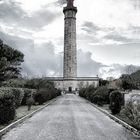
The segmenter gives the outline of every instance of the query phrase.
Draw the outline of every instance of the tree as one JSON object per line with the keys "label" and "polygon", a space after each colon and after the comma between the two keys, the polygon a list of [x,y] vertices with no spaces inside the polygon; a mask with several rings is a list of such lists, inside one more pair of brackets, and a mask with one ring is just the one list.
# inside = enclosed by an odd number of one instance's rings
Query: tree
{"label": "tree", "polygon": [[122,87],[124,90],[128,90],[137,89],[137,88],[135,84],[135,80],[132,75],[133,74],[129,75],[127,74],[123,74],[120,78],[122,81]]}
{"label": "tree", "polygon": [[105,86],[109,84],[109,81],[107,80],[101,79],[100,77],[99,82],[99,86]]}
{"label": "tree", "polygon": [[127,66],[126,67],[124,70],[125,73],[129,75],[135,72],[140,69],[140,67],[139,66],[129,65]]}
{"label": "tree", "polygon": [[25,85],[26,88],[36,89],[40,90],[38,89],[47,88],[49,89],[53,87],[54,89],[55,87],[54,82],[48,81],[47,79],[43,78],[35,78],[27,80],[26,84]]}
{"label": "tree", "polygon": [[2,40],[0,40],[0,84],[4,81],[14,78],[17,78],[20,74],[21,67],[20,66],[23,61],[24,55],[23,53],[17,50],[12,48],[5,44],[4,45]]}

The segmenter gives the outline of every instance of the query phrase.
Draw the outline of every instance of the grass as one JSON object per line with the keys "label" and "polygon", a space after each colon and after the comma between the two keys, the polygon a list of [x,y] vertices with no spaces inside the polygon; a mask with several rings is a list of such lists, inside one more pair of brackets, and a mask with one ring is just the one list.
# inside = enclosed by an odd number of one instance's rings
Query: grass
{"label": "grass", "polygon": [[21,118],[27,115],[40,108],[44,106],[45,105],[33,105],[31,108],[31,110],[29,112],[27,106],[20,106],[20,107],[16,109],[16,115],[15,119],[7,124],[1,125],[0,126],[0,131],[2,129],[13,122],[16,121]]}

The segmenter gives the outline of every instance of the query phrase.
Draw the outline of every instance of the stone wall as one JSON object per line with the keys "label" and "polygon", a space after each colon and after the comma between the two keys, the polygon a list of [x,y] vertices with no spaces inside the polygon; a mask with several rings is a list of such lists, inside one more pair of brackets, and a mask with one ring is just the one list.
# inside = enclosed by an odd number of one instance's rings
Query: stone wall
{"label": "stone wall", "polygon": [[84,80],[79,79],[81,80],[63,80],[59,81],[61,80],[56,80],[54,81],[56,88],[58,88],[64,91],[69,91],[69,87],[73,88],[72,89],[72,91],[78,90],[82,87],[86,87],[90,85],[94,85],[96,88],[99,84],[99,80],[97,78],[96,80],[94,79],[89,80],[88,78],[88,80],[82,79]]}

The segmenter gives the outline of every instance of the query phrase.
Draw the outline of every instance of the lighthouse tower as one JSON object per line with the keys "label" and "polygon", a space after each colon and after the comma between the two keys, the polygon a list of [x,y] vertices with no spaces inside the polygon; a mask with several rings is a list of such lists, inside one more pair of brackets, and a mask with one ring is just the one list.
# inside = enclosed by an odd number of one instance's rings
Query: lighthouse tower
{"label": "lighthouse tower", "polygon": [[64,26],[64,68],[63,75],[64,79],[69,79],[76,78],[77,76],[77,55],[76,38],[76,18],[77,8],[73,6],[73,1],[75,0],[67,0],[67,5],[68,6],[64,7],[63,12],[65,17]]}
{"label": "lighthouse tower", "polygon": [[47,80],[52,81],[55,83],[56,88],[62,89],[61,90],[65,93],[77,93],[81,86],[84,87],[88,85],[91,85],[97,87],[99,84],[99,78],[97,77],[77,77],[77,54],[76,35],[76,20],[77,6],[76,8],[73,4],[74,0],[67,0],[67,6],[63,8],[64,18],[64,56],[63,63],[64,61],[63,68],[63,77],[47,77]]}

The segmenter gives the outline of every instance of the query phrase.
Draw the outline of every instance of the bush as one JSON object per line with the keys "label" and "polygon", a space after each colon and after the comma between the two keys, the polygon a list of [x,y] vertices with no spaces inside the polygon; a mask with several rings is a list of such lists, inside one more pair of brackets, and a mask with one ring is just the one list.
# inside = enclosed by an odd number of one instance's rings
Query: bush
{"label": "bush", "polygon": [[84,97],[82,98],[86,98],[86,88],[83,88],[79,90],[79,96]]}
{"label": "bush", "polygon": [[56,95],[59,96],[61,95],[61,90],[60,89],[56,89],[57,91],[56,90]]}
{"label": "bush", "polygon": [[51,87],[54,87],[54,82],[48,81],[47,79],[43,78],[34,78],[36,79],[31,79],[26,81],[25,87],[31,89],[38,89],[39,90],[40,89],[47,88],[47,89]]}
{"label": "bush", "polygon": [[0,124],[4,124],[7,123],[15,118],[15,112],[16,114],[15,107],[14,96],[11,91],[10,89],[0,89]]}
{"label": "bush", "polygon": [[2,86],[7,87],[22,88],[24,88],[24,87],[26,83],[26,80],[21,78],[17,78],[19,79],[11,79],[7,81],[4,81],[2,84]]}
{"label": "bush", "polygon": [[11,87],[12,93],[14,96],[15,100],[15,104],[16,108],[20,106],[23,98],[24,96],[24,90],[20,88],[12,88]]}
{"label": "bush", "polygon": [[3,87],[1,88],[0,89],[0,90],[4,91],[4,93],[8,91],[10,92],[10,95],[11,93],[14,97],[15,101],[15,106],[16,108],[20,106],[23,98],[24,97],[24,93],[23,89],[19,88],[13,88],[7,87]]}
{"label": "bush", "polygon": [[61,91],[56,89],[52,87],[48,88],[45,88],[38,90],[36,95],[35,96],[35,102],[39,102],[37,103],[42,104],[45,102],[58,96],[61,95]]}
{"label": "bush", "polygon": [[111,92],[110,95],[110,107],[112,114],[116,114],[120,113],[123,100],[123,98],[122,93],[116,90],[116,91]]}
{"label": "bush", "polygon": [[130,125],[131,125],[136,128],[140,130],[140,95],[133,95],[130,99],[126,104],[124,109],[122,110],[124,111],[122,111],[125,116],[125,117],[129,119]]}
{"label": "bush", "polygon": [[30,94],[27,99],[26,102],[26,103],[28,107],[28,111],[30,111],[31,107],[34,103],[34,98],[33,100],[32,94]]}
{"label": "bush", "polygon": [[110,91],[106,86],[98,87],[97,89],[93,86],[92,85],[90,86],[89,87],[80,89],[79,94],[79,96],[83,97],[89,100],[93,103],[100,105],[106,104],[109,103],[109,97]]}
{"label": "bush", "polygon": [[36,90],[34,89],[29,89],[25,88],[23,89],[24,91],[24,96],[22,100],[21,105],[27,105],[27,101],[30,96],[34,97],[33,98],[33,100],[35,100],[36,92]]}
{"label": "bush", "polygon": [[91,96],[91,102],[92,102],[96,104],[97,103],[103,105],[104,104],[108,104],[109,102],[109,93],[110,95],[109,89],[105,86],[101,86],[103,87],[99,87]]}
{"label": "bush", "polygon": [[100,95],[96,95],[92,98],[92,102],[100,106],[104,105],[103,104],[103,97]]}
{"label": "bush", "polygon": [[50,93],[48,89],[40,89],[35,96],[35,102],[37,102],[41,105],[42,104],[52,98],[50,98]]}
{"label": "bush", "polygon": [[85,88],[81,88],[79,91],[79,96],[83,97],[89,100],[91,100],[91,97],[94,92],[95,92],[96,88],[93,86],[91,85]]}

